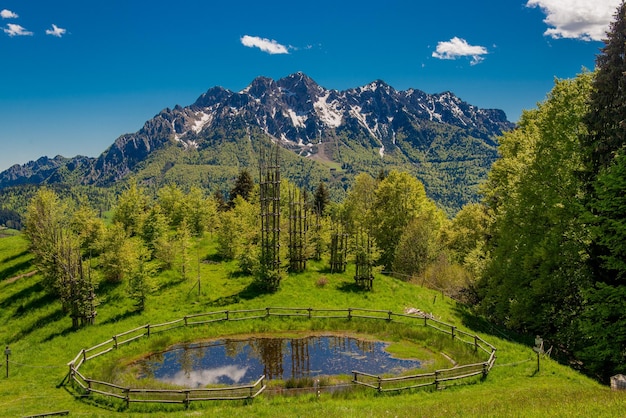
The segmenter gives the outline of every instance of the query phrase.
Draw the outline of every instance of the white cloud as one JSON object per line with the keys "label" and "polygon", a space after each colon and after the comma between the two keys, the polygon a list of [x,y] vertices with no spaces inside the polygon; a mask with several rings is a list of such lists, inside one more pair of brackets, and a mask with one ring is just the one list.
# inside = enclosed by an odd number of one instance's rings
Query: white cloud
{"label": "white cloud", "polygon": [[600,41],[604,39],[609,28],[609,24],[614,20],[614,15],[622,0],[528,0],[526,7],[538,7],[547,15],[544,21],[549,27],[543,34],[555,39],[562,38],[571,38],[575,39]]}
{"label": "white cloud", "polygon": [[48,35],[50,35],[55,36],[60,38],[61,37],[66,33],[66,29],[58,27],[54,24],[52,24],[52,29],[47,29],[45,33]]}
{"label": "white cloud", "polygon": [[14,18],[18,18],[19,16],[15,13],[9,10],[5,9],[4,9],[0,11],[0,16],[4,19]]}
{"label": "white cloud", "polygon": [[247,47],[254,47],[258,48],[262,51],[266,52],[270,54],[288,54],[288,48],[274,40],[246,35],[240,38],[242,44]]}
{"label": "white cloud", "polygon": [[7,24],[7,28],[3,28],[3,31],[12,37],[15,36],[32,36],[33,32],[28,31],[23,27],[21,25],[15,24]]}
{"label": "white cloud", "polygon": [[471,45],[465,40],[454,36],[450,41],[442,41],[437,44],[436,51],[432,53],[433,57],[440,59],[454,60],[460,57],[472,57],[471,65],[479,64],[484,58],[481,56],[488,53],[487,49],[482,46],[475,46]]}

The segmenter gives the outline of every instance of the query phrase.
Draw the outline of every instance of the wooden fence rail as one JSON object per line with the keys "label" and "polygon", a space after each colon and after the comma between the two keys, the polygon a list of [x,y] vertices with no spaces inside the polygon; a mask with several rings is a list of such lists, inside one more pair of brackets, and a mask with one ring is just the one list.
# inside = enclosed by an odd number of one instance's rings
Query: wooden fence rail
{"label": "wooden fence rail", "polygon": [[478,336],[467,333],[454,326],[424,315],[411,315],[384,310],[357,308],[333,309],[324,309],[289,307],[266,307],[268,308],[241,310],[226,310],[187,315],[180,319],[160,324],[147,324],[115,335],[110,339],[89,348],[83,349],[68,363],[70,380],[75,383],[87,394],[95,393],[124,400],[128,406],[131,402],[179,403],[187,405],[194,401],[254,399],[266,389],[265,376],[261,376],[255,383],[247,385],[210,388],[168,390],[164,389],[146,389],[125,387],[85,377],[79,370],[85,362],[116,349],[121,345],[126,344],[143,337],[181,327],[208,324],[216,322],[248,320],[272,317],[303,317],[311,319],[347,318],[374,319],[428,327],[449,335],[454,340],[474,346],[476,351],[480,350],[489,355],[488,360],[481,363],[462,365],[429,373],[384,378],[358,371],[353,371],[353,383],[375,389],[380,392],[395,391],[428,386],[440,387],[441,382],[464,379],[479,375],[486,377],[496,361],[496,348]]}

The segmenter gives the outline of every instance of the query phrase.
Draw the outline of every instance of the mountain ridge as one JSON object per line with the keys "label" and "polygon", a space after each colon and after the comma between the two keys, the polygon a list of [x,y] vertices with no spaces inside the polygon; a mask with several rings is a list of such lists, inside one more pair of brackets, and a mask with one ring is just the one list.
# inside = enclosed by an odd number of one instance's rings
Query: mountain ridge
{"label": "mountain ridge", "polygon": [[[391,167],[408,166],[427,186],[428,180],[416,166],[449,165],[457,161],[477,161],[481,167],[490,166],[497,155],[495,137],[514,127],[502,110],[479,108],[463,101],[451,92],[429,94],[417,89],[398,91],[380,79],[362,86],[339,91],[322,87],[304,73],[298,72],[277,80],[259,76],[238,93],[215,85],[203,93],[190,105],[163,109],[147,122],[137,132],[120,135],[99,157],[43,158],[23,165],[16,165],[0,173],[0,188],[23,184],[45,184],[62,182],[71,177],[73,182],[88,185],[107,186],[124,179],[146,165],[155,154],[171,147],[177,147],[190,153],[199,152],[210,159],[209,154],[228,143],[256,139],[262,135],[305,159],[333,161],[349,172],[376,167],[381,170]],[[476,175],[471,174],[468,186],[473,187]],[[453,182],[464,182],[462,173]],[[459,206],[469,199],[461,198]],[[486,173],[476,174],[482,179]]]}

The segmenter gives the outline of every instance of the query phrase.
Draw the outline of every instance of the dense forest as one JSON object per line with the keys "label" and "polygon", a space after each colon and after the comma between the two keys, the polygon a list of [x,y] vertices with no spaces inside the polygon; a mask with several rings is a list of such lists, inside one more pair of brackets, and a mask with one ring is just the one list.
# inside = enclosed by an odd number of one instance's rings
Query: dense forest
{"label": "dense forest", "polygon": [[[157,272],[168,271],[184,280],[191,276],[197,255],[190,253],[191,242],[211,233],[216,236],[219,258],[238,261],[241,273],[257,276],[262,290],[268,267],[263,213],[270,210],[262,205],[269,197],[277,202],[273,229],[282,232],[275,245],[273,283],[279,285],[281,274],[306,269],[306,259],[328,259],[330,270],[344,268],[346,263],[357,264],[357,285],[378,270],[404,280],[436,288],[469,305],[492,322],[525,335],[540,335],[560,359],[606,383],[611,375],[626,372],[626,132],[624,128],[626,100],[626,4],[619,8],[594,72],[584,71],[571,80],[558,80],[544,102],[523,114],[516,129],[499,137],[499,156],[482,187],[482,202],[465,206],[451,220],[426,194],[423,184],[410,174],[394,170],[375,177],[361,172],[339,202],[330,200],[328,186],[321,180],[312,194],[283,179],[271,192],[247,170],[240,170],[228,194],[199,187],[184,188],[173,184],[147,188],[139,182],[131,182],[122,190],[26,188],[19,193],[5,194],[0,212],[6,227],[24,228],[49,292],[59,297],[75,328],[95,323],[99,293],[112,284],[124,284],[139,311],[149,302]],[[28,207],[25,214],[18,213],[18,207]]]}

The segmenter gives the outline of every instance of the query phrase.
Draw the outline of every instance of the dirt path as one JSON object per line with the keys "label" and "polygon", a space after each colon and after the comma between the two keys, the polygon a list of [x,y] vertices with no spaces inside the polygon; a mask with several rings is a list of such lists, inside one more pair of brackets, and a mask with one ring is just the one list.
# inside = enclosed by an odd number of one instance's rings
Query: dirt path
{"label": "dirt path", "polygon": [[6,279],[6,283],[13,283],[22,278],[29,277],[34,275],[38,272],[36,271],[37,270],[26,273],[10,278],[7,281]]}

